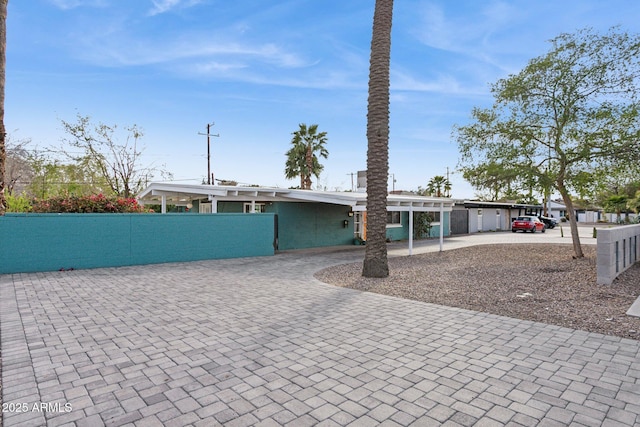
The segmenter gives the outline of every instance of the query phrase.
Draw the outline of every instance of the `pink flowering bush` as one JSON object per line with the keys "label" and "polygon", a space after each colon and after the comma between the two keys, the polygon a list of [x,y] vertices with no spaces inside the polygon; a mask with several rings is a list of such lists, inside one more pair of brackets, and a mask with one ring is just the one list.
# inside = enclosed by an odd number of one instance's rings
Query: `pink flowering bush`
{"label": "pink flowering bush", "polygon": [[107,197],[102,194],[97,195],[81,196],[67,195],[51,197],[46,199],[36,199],[32,201],[31,211],[38,213],[136,213],[153,212],[139,204],[137,200],[133,198]]}

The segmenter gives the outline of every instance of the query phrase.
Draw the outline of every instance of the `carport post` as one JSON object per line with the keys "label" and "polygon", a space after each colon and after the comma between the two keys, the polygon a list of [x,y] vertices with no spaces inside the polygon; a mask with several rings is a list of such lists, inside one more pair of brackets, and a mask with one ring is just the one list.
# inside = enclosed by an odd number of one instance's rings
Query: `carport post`
{"label": "carport post", "polygon": [[217,213],[217,199],[212,195],[208,195],[208,199],[211,203],[212,207],[211,213]]}
{"label": "carport post", "polygon": [[412,254],[413,244],[413,225],[414,227],[413,220],[413,212],[412,205],[410,205],[409,208],[409,256],[413,255]]}
{"label": "carport post", "polygon": [[444,204],[442,201],[440,204],[440,228],[439,232],[440,242],[440,252],[444,251],[443,250],[444,227]]}

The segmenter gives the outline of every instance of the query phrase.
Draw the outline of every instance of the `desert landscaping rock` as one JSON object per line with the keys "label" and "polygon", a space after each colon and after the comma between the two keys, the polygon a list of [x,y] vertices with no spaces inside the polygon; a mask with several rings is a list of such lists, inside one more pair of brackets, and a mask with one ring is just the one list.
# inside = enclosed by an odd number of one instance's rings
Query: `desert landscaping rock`
{"label": "desert landscaping rock", "polygon": [[478,311],[633,339],[640,339],[640,318],[626,315],[627,311],[640,294],[640,263],[636,265],[617,278],[612,285],[597,285],[596,280],[595,246],[584,246],[585,258],[574,260],[572,245],[517,244],[483,245],[405,257],[389,258],[390,276],[384,279],[370,279],[361,277],[361,263],[347,264],[328,268],[315,274],[315,278],[339,286],[420,301]]}

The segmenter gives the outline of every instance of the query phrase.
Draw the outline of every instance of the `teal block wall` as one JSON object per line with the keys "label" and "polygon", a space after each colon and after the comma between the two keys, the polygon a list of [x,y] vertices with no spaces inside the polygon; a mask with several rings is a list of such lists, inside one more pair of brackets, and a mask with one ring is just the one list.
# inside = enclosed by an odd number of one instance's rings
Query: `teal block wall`
{"label": "teal block wall", "polygon": [[430,233],[430,237],[436,237],[436,238],[440,236],[440,228],[441,224],[444,228],[444,232],[443,235],[445,236],[449,236],[450,234],[449,229],[450,231],[450,212],[444,212],[443,217],[440,223],[440,225],[433,225],[431,228]]}
{"label": "teal block wall", "polygon": [[274,215],[218,214],[203,215],[171,214],[8,214],[0,218],[0,274],[24,272],[49,271],[72,268],[77,269],[213,259],[273,255]]}
{"label": "teal block wall", "polygon": [[400,212],[401,217],[401,223],[402,227],[388,227],[386,230],[386,238],[392,241],[404,240],[408,240],[409,236],[409,212]]}
{"label": "teal block wall", "polygon": [[[353,244],[354,234],[353,217],[348,216],[349,206],[315,203],[274,202],[266,207],[267,211],[277,213],[279,228],[279,250],[285,250],[328,246]],[[346,229],[343,224],[345,220],[348,221]]]}
{"label": "teal block wall", "polygon": [[[144,264],[162,262],[171,262],[273,255],[274,223],[274,215],[220,214],[182,215],[168,215],[139,215],[131,217],[132,254],[136,264]],[[156,234],[155,245],[148,244],[148,235]],[[160,243],[169,242],[168,246]]]}

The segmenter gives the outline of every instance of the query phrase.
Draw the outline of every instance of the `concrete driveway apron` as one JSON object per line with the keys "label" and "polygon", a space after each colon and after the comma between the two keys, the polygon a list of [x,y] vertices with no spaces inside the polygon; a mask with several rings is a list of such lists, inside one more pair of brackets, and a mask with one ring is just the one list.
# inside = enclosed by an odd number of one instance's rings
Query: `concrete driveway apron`
{"label": "concrete driveway apron", "polygon": [[463,426],[530,425],[640,426],[640,342],[503,317],[333,287],[316,281],[311,274],[324,266],[363,258],[361,249],[280,254],[273,257],[1,276],[2,391],[4,426],[187,426],[280,426],[458,425]]}

